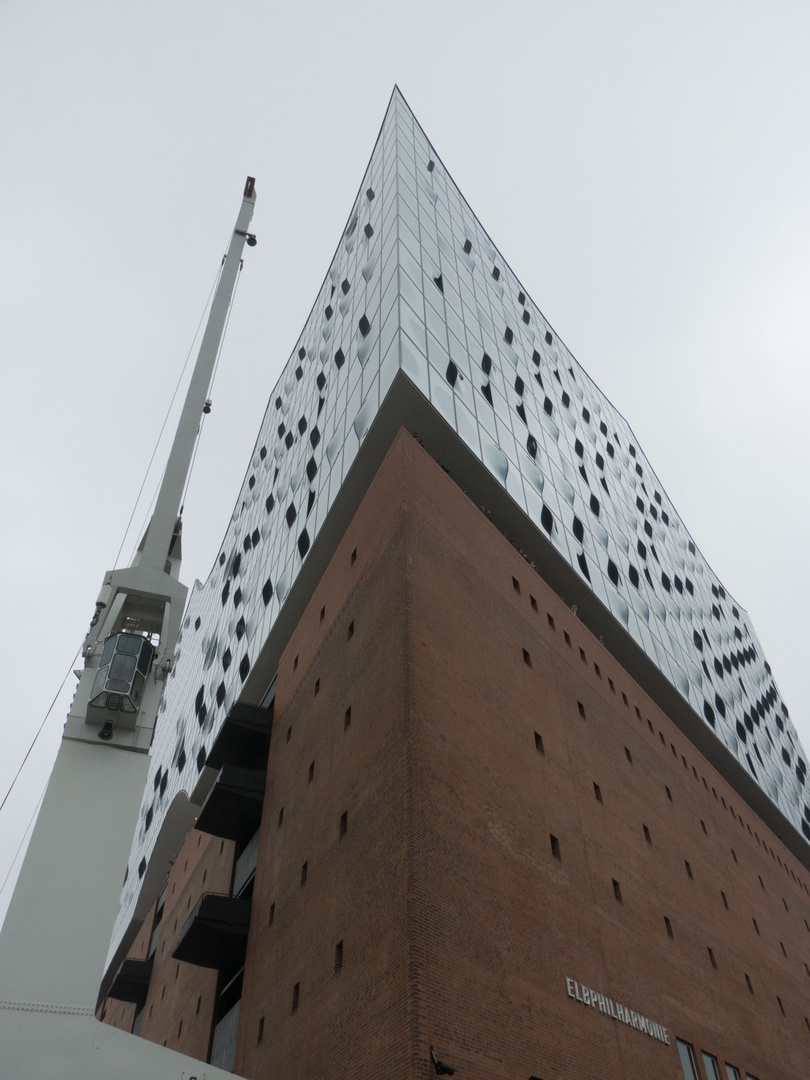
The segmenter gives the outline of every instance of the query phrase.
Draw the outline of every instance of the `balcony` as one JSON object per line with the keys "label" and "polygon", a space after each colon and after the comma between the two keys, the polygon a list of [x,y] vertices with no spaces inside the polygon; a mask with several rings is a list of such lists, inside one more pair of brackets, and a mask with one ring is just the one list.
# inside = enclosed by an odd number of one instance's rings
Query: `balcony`
{"label": "balcony", "polygon": [[246,843],[254,834],[260,826],[266,774],[255,769],[240,768],[229,764],[224,764],[198,816],[195,827],[204,832],[242,844]]}
{"label": "balcony", "polygon": [[146,1002],[153,964],[152,960],[139,960],[125,959],[113,980],[107,996],[120,1001],[142,1005]]}
{"label": "balcony", "polygon": [[220,769],[225,763],[244,768],[265,768],[272,730],[273,712],[272,707],[265,709],[237,702],[231,708],[215,741],[209,752],[206,763],[210,767]]}
{"label": "balcony", "polygon": [[250,917],[251,898],[237,898],[206,892],[198,901],[184,925],[173,953],[173,958],[193,965],[220,970],[232,970],[244,965]]}

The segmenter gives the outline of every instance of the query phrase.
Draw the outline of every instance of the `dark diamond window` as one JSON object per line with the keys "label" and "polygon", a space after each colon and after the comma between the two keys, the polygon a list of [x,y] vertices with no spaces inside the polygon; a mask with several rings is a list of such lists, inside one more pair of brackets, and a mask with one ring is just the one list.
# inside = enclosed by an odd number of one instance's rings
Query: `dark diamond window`
{"label": "dark diamond window", "polygon": [[262,592],[262,599],[266,607],[273,595],[273,587],[270,579],[268,578],[263,587]]}
{"label": "dark diamond window", "polygon": [[291,527],[295,521],[297,516],[294,504],[291,503],[288,508],[285,516],[288,527]]}
{"label": "dark diamond window", "polygon": [[297,544],[300,556],[303,558],[309,550],[310,544],[310,539],[305,528],[300,535]]}
{"label": "dark diamond window", "polygon": [[250,670],[250,663],[248,655],[246,653],[239,665],[239,673],[241,681],[244,682]]}
{"label": "dark diamond window", "polygon": [[541,513],[541,525],[548,533],[552,532],[554,525],[554,519],[552,513],[544,503]]}

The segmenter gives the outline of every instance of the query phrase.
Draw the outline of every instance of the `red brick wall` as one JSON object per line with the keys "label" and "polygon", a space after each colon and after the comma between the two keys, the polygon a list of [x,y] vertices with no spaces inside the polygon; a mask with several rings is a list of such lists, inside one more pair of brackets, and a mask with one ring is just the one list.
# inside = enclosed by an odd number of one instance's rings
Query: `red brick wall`
{"label": "red brick wall", "polygon": [[[256,1080],[367,1076],[430,1078],[429,1046],[465,1080],[632,1077],[681,1078],[675,1035],[764,1080],[806,1080],[810,1062],[810,876],[638,687],[509,543],[409,436],[397,439],[281,658],[235,1070]],[[180,972],[161,954],[156,960],[143,1034],[205,1058],[205,1039],[190,1017],[209,975],[198,968]],[[233,853],[205,840],[200,862],[172,875],[165,919],[168,957],[185,914],[201,890],[203,867],[226,882]],[[567,976],[668,1027],[672,1046],[665,1045],[568,996]],[[343,942],[342,969],[335,971],[337,943]]]}

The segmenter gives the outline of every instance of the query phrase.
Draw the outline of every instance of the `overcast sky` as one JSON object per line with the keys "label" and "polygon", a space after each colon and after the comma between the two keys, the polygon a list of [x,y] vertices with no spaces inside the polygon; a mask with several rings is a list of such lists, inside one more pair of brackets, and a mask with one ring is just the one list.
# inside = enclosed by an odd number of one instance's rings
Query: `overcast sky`
{"label": "overcast sky", "polygon": [[[726,0],[538,0],[303,3],[287,5],[142,0],[137,6],[86,0],[0,0],[0,350],[3,384],[0,456],[3,696],[0,797],[5,794],[83,639],[105,571],[113,566],[172,395],[236,217],[246,174],[257,177],[256,248],[248,250],[183,516],[184,582],[205,578],[217,555],[271,390],[302,328],[344,226],[395,81],[466,198],[529,293],[584,367],[628,420],[687,527],[729,592],[748,611],[806,748],[810,746],[810,706],[807,695],[810,512],[807,505],[810,254],[810,10],[806,2]],[[76,679],[72,675],[0,817],[0,883],[5,879],[46,782]],[[141,503],[121,557],[127,563],[148,514]],[[0,899],[4,913],[16,866]],[[159,470],[145,484],[151,498]]]}

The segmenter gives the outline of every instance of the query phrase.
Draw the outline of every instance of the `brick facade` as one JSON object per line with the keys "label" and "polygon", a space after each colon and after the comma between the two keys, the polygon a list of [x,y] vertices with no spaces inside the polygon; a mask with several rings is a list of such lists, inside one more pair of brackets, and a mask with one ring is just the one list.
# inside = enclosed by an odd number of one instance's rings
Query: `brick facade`
{"label": "brick facade", "polygon": [[[371,1076],[378,1080],[434,1076],[428,1048],[458,1071],[458,1080],[682,1077],[675,1036],[762,1080],[803,1080],[810,1072],[810,872],[793,857],[497,529],[411,437],[402,432],[390,450],[280,660],[234,1070],[254,1080]],[[229,890],[235,845],[192,832],[171,871],[141,1035],[206,1060],[217,973],[170,959],[184,920],[201,892]],[[666,1028],[670,1045],[615,1017],[618,1004]],[[106,1021],[131,1028],[136,1007],[109,1002]],[[133,946],[132,956],[146,956],[154,911]],[[585,1006],[583,987],[604,996]]]}

